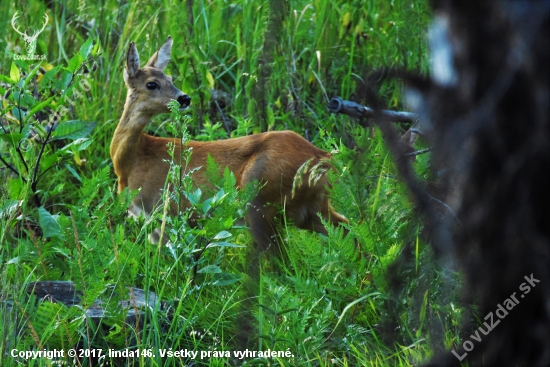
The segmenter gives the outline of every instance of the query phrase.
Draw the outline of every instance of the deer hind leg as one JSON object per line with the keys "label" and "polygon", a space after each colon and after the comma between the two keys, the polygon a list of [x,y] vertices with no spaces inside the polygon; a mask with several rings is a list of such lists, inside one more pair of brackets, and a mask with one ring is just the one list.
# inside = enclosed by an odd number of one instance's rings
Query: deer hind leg
{"label": "deer hind leg", "polygon": [[243,287],[244,297],[241,306],[241,311],[236,321],[237,329],[235,340],[236,346],[238,350],[243,350],[253,348],[253,342],[258,336],[260,332],[256,325],[253,311],[259,306],[258,301],[260,277],[260,263],[264,252],[273,253],[279,249],[278,242],[279,237],[275,221],[276,210],[273,206],[265,206],[260,194],[249,203],[250,206],[246,215],[246,220],[253,236],[256,245],[248,249],[246,256],[246,277],[244,278]]}
{"label": "deer hind leg", "polygon": [[[261,252],[269,250],[270,252],[277,247],[278,234],[275,219],[277,215],[276,208],[270,205],[267,205],[269,194],[267,187],[263,187],[249,204],[250,206],[245,218],[250,228],[253,237],[256,243],[256,248]],[[260,154],[252,156],[244,168],[241,175],[241,184],[245,185],[252,182],[259,182],[261,185],[267,174],[269,165],[269,159],[265,155]]]}
{"label": "deer hind leg", "polygon": [[237,330],[235,334],[235,341],[237,350],[251,349],[256,345],[255,341],[262,331],[258,328],[254,311],[259,308],[258,297],[260,293],[260,277],[261,261],[265,254],[277,256],[281,248],[279,245],[279,234],[277,230],[275,218],[277,212],[275,207],[266,205],[260,194],[249,203],[250,206],[246,215],[246,219],[254,240],[255,244],[249,248],[246,254],[246,275],[243,282],[243,298],[240,307],[239,315],[236,320]]}
{"label": "deer hind leg", "polygon": [[260,251],[267,251],[271,252],[278,249],[280,236],[277,229],[277,225],[275,220],[276,216],[276,208],[272,206],[266,206],[261,198],[260,194],[250,203],[250,207],[246,216],[246,219],[251,231],[253,237]]}
{"label": "deer hind leg", "polygon": [[[296,222],[296,226],[301,229],[305,229],[326,235],[328,234],[322,220],[329,223],[335,227],[342,223],[348,223],[348,220],[340,214],[335,211],[330,204],[328,198],[324,197],[322,201],[321,207],[316,209],[310,207],[308,208],[304,208],[305,215],[303,220]],[[347,235],[347,229],[344,229]]]}

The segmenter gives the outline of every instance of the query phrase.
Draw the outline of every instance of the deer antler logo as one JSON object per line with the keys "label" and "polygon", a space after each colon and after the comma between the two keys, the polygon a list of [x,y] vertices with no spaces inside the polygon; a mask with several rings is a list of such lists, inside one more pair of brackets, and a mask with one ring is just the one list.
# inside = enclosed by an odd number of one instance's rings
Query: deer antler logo
{"label": "deer antler logo", "polygon": [[16,21],[18,17],[18,11],[16,11],[11,20],[11,24],[15,31],[21,35],[27,44],[27,55],[33,55],[36,48],[37,39],[40,34],[45,28],[47,24],[49,19],[47,14],[44,15],[45,19],[43,27],[39,31],[34,31],[32,35],[29,36],[26,29],[25,32],[21,32],[16,25]]}

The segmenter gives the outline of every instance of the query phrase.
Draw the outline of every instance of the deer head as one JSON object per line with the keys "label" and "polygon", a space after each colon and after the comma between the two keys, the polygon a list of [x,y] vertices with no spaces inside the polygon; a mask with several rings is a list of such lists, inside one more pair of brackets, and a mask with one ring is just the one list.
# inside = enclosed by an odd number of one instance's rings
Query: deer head
{"label": "deer head", "polygon": [[157,52],[151,57],[143,68],[140,68],[140,63],[138,51],[133,41],[130,44],[129,49],[127,54],[126,65],[124,72],[124,78],[128,91],[128,97],[127,101],[131,102],[133,111],[150,116],[161,113],[169,112],[168,103],[172,100],[177,100],[183,110],[190,105],[191,98],[173,85],[172,78],[166,75],[164,71],[170,59],[170,55],[173,42],[170,35],[165,42]]}
{"label": "deer head", "polygon": [[36,48],[37,39],[39,35],[45,28],[47,24],[49,19],[47,15],[48,14],[44,14],[45,19],[42,27],[39,31],[34,31],[32,35],[28,35],[26,29],[25,32],[21,32],[16,25],[16,21],[18,17],[18,11],[16,11],[12,17],[11,24],[15,31],[21,35],[27,44],[27,55],[33,55]]}

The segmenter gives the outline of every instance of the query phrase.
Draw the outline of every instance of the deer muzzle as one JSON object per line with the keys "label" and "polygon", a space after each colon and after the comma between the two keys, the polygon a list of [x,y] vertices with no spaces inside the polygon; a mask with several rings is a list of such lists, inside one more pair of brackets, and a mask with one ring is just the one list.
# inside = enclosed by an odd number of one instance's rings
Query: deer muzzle
{"label": "deer muzzle", "polygon": [[177,99],[180,105],[180,109],[185,109],[189,107],[191,102],[191,98],[186,94],[182,94],[184,95],[180,95]]}

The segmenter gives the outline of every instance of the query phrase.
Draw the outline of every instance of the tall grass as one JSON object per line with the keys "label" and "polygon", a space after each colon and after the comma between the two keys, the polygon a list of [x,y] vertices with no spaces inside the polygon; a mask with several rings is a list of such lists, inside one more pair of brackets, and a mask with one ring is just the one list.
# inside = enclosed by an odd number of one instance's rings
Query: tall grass
{"label": "tall grass", "polygon": [[[236,322],[243,296],[241,276],[247,277],[246,246],[252,245],[251,237],[241,223],[251,191],[236,192],[232,174],[219,175],[215,161],[205,167],[217,189],[210,191],[193,187],[191,181],[167,182],[188,198],[204,216],[198,227],[190,228],[184,218],[166,218],[161,207],[150,220],[136,221],[125,216],[131,192],[118,196],[109,153],[110,139],[121,113],[125,94],[122,73],[128,42],[135,41],[144,62],[170,34],[176,40],[167,72],[173,76],[176,86],[192,96],[192,107],[188,116],[157,116],[147,129],[150,134],[182,136],[186,130],[193,139],[212,140],[272,130],[293,129],[323,149],[334,152],[331,196],[335,208],[350,219],[348,237],[341,228],[329,228],[328,237],[301,231],[283,223],[285,254],[280,258],[263,259],[253,323],[260,329],[255,350],[291,351],[292,357],[234,359],[223,356],[197,358],[194,365],[318,365],[411,365],[422,361],[456,342],[459,313],[452,286],[450,293],[442,285],[447,281],[423,241],[404,187],[394,176],[393,164],[378,132],[372,134],[347,117],[329,115],[326,102],[332,97],[354,98],[357,87],[371,70],[392,66],[425,73],[427,62],[424,34],[430,16],[426,1],[354,1],[329,0],[303,1],[163,1],[151,2],[102,1],[98,3],[75,1],[52,2],[30,1],[24,3],[2,0],[0,47],[6,51],[0,57],[3,134],[20,129],[15,114],[11,71],[17,67],[23,80],[35,64],[13,64],[13,54],[24,53],[25,43],[9,24],[15,9],[19,9],[21,28],[37,29],[47,12],[51,21],[39,37],[36,53],[47,55],[42,68],[66,67],[89,37],[95,46],[88,72],[74,75],[91,86],[70,108],[63,120],[97,122],[86,144],[63,155],[61,162],[46,172],[35,189],[20,180],[13,171],[0,164],[0,272],[1,365],[50,366],[46,358],[24,361],[10,356],[11,350],[65,349],[75,347],[154,351],[132,359],[111,359],[115,365],[152,366],[176,366],[193,362],[188,358],[162,358],[158,350],[233,351]],[[72,280],[83,296],[79,306],[69,307],[28,297],[24,287],[35,280]],[[128,324],[116,301],[127,296],[126,286],[153,291],[164,301],[145,310],[138,323]],[[397,81],[381,81],[376,88],[391,108],[402,108],[401,87]],[[82,313],[97,297],[102,299],[111,314],[98,326]],[[153,246],[146,237],[164,221],[172,246]],[[39,80],[27,88],[35,95],[28,108],[46,99],[54,88]],[[0,154],[10,164],[20,164],[16,149],[2,138]],[[39,140],[30,140],[24,159],[31,165],[38,163]],[[415,256],[414,268],[391,268],[398,256]],[[45,146],[43,157],[53,157],[67,141]],[[40,119],[31,116],[25,123],[42,135],[45,131]],[[428,175],[425,156],[416,163],[419,175]],[[396,291],[388,282],[393,274],[404,284]],[[44,112],[63,102],[58,93]],[[42,210],[33,203],[34,194],[40,197]],[[90,365],[86,357],[78,363]]]}

